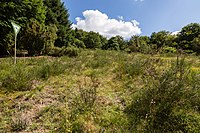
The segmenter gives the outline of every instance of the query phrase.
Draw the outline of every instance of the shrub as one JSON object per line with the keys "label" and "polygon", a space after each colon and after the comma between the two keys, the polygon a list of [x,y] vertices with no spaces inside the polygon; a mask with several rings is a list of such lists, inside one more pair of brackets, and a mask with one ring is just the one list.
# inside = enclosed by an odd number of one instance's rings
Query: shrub
{"label": "shrub", "polygon": [[98,82],[97,80],[92,78],[91,80],[92,84],[91,86],[84,84],[86,85],[79,85],[79,95],[78,100],[77,98],[75,102],[77,107],[77,108],[80,112],[84,112],[92,109],[94,106],[97,96],[97,92]]}
{"label": "shrub", "polygon": [[[191,132],[193,127],[195,127],[195,132],[200,130],[199,121],[200,123],[199,115],[193,115],[199,112],[195,109],[200,107],[198,103],[200,99],[196,93],[200,93],[197,91],[199,88],[199,81],[193,79],[200,79],[194,75],[190,73],[189,65],[185,63],[184,59],[177,59],[177,62],[172,64],[170,68],[162,72],[163,73],[156,72],[152,74],[151,72],[147,71],[143,79],[145,84],[144,88],[140,91],[134,94],[133,100],[132,104],[127,107],[125,111],[127,114],[131,124],[130,130],[134,129],[138,132]],[[159,71],[155,69],[154,71]]]}
{"label": "shrub", "polygon": [[93,78],[91,79],[91,83],[88,84],[88,82],[83,84],[80,83],[78,91],[79,93],[74,97],[72,99],[69,104],[70,110],[71,110],[70,113],[69,118],[72,123],[76,123],[77,119],[77,117],[83,115],[87,112],[91,112],[95,106],[95,104],[97,97],[97,88],[99,84],[98,83],[97,79]]}
{"label": "shrub", "polygon": [[162,53],[176,53],[177,51],[177,49],[173,47],[165,47],[162,49]]}
{"label": "shrub", "polygon": [[19,132],[25,130],[26,129],[28,125],[27,120],[20,117],[18,117],[14,119],[11,121],[11,131],[15,132]]}
{"label": "shrub", "polygon": [[2,80],[2,87],[3,87],[10,91],[25,91],[30,90],[32,86],[33,76],[33,72],[29,70],[25,69],[25,67],[24,66],[19,64],[20,65],[17,65],[13,67],[12,68],[9,73],[8,72]]}
{"label": "shrub", "polygon": [[60,57],[60,53],[62,49],[62,48],[57,47],[53,47],[49,52],[48,55],[55,57]]}
{"label": "shrub", "polygon": [[71,46],[67,47],[62,47],[64,48],[55,47],[51,49],[48,55],[56,57],[66,56],[73,57],[78,56],[78,52],[79,52],[78,48]]}
{"label": "shrub", "polygon": [[70,57],[74,57],[78,56],[78,51],[79,53],[78,48],[70,46],[71,47],[64,48],[61,53],[62,56],[65,56],[66,55]]}

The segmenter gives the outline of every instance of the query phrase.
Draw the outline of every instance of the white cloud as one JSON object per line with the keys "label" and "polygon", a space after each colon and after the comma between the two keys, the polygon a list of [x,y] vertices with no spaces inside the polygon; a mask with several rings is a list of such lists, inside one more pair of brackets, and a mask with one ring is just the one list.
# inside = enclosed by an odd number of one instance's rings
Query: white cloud
{"label": "white cloud", "polygon": [[109,18],[106,14],[99,12],[101,11],[95,10],[87,10],[83,12],[84,19],[82,19],[79,17],[76,18],[77,24],[72,24],[73,28],[84,29],[82,30],[88,31],[92,31],[97,32],[104,36],[109,38],[114,36],[119,35],[125,38],[129,38],[134,35],[138,35],[141,34],[141,29],[138,27],[140,23],[135,20],[133,20],[129,22],[124,21],[122,16],[119,17],[119,20]]}
{"label": "white cloud", "polygon": [[170,34],[174,35],[177,35],[181,32],[179,31],[175,31]]}

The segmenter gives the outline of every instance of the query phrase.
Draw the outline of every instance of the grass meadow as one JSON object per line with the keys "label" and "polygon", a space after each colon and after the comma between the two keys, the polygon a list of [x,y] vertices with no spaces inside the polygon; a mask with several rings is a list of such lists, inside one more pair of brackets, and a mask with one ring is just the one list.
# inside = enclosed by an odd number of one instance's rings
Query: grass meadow
{"label": "grass meadow", "polygon": [[167,132],[180,132],[196,133],[200,131],[200,56],[180,55],[151,55],[135,53],[128,54],[124,52],[96,50],[82,50],[77,57],[37,57],[17,58],[17,64],[13,65],[13,58],[0,58],[0,132],[4,133],[11,132],[31,132],[40,133],[44,132],[61,133],[69,132],[90,133],[96,133],[100,132],[111,133],[117,132],[122,133],[130,133],[150,132],[154,133]]}

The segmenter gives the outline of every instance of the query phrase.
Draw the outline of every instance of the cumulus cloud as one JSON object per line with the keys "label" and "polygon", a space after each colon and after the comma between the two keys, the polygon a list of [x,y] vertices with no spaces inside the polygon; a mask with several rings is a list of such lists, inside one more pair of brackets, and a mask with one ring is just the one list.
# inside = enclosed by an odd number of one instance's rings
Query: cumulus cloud
{"label": "cumulus cloud", "polygon": [[119,20],[109,18],[108,15],[97,10],[87,10],[83,12],[84,19],[83,19],[79,17],[76,18],[77,23],[72,25],[74,29],[75,28],[82,29],[86,31],[92,31],[97,32],[106,37],[109,38],[114,36],[119,35],[125,38],[129,38],[134,35],[138,35],[141,34],[141,30],[139,27],[139,22],[138,22],[135,20],[133,20],[129,22],[124,21],[122,16],[119,17]]}

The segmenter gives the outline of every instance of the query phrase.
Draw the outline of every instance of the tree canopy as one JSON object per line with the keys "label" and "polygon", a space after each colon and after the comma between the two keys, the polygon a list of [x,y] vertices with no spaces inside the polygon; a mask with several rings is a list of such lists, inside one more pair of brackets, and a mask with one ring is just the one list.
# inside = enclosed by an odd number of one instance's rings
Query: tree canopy
{"label": "tree canopy", "polygon": [[0,32],[0,52],[0,56],[4,56],[6,55],[13,54],[14,46],[14,35],[13,30],[11,24],[11,20],[18,24],[22,27],[18,35],[18,39],[17,50],[28,50],[30,56],[37,55],[52,53],[54,51],[68,47],[87,48],[92,49],[115,50],[122,50],[130,52],[135,52],[150,53],[153,51],[156,53],[162,51],[175,51],[179,49],[200,54],[200,24],[196,23],[192,23],[185,26],[180,31],[177,35],[173,35],[171,32],[163,30],[158,32],[154,32],[149,36],[133,36],[127,40],[120,36],[116,36],[109,38],[107,38],[93,31],[87,32],[80,29],[72,29],[71,26],[72,24],[69,19],[69,14],[68,10],[64,4],[61,0],[10,0],[9,2],[6,0],[1,0],[0,5]]}
{"label": "tree canopy", "polygon": [[[0,30],[4,32],[0,33],[1,38],[0,41],[0,56],[6,55],[13,52],[14,40],[14,35],[12,30],[11,21],[13,21],[18,24],[22,27],[19,33],[18,38],[18,49],[25,49],[29,51],[30,55],[37,55],[42,53],[41,50],[46,45],[52,46],[52,43],[56,46],[67,46],[68,42],[68,32],[70,29],[71,23],[68,19],[69,16],[68,11],[60,0],[43,0],[45,1],[39,0],[12,0],[8,3],[7,0],[2,0],[0,3]],[[45,44],[47,42],[51,44]]]}

